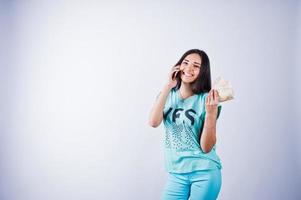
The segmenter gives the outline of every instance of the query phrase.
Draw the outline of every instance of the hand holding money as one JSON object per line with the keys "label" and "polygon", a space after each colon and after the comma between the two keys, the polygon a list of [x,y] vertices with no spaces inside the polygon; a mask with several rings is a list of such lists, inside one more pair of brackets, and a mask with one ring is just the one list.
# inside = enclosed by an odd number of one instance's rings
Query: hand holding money
{"label": "hand holding money", "polygon": [[219,100],[219,102],[222,102],[230,100],[234,98],[234,92],[231,85],[230,85],[229,81],[224,80],[222,77],[219,77],[215,80],[213,88],[218,92]]}

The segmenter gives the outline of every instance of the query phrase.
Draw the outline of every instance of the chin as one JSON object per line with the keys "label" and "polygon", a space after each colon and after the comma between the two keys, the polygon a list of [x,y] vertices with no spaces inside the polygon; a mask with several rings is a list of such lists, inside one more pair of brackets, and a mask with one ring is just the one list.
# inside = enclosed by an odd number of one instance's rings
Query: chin
{"label": "chin", "polygon": [[192,81],[188,81],[182,80],[182,84],[183,83],[189,84],[194,82]]}
{"label": "chin", "polygon": [[181,81],[185,83],[192,83],[197,79],[188,79],[181,77]]}

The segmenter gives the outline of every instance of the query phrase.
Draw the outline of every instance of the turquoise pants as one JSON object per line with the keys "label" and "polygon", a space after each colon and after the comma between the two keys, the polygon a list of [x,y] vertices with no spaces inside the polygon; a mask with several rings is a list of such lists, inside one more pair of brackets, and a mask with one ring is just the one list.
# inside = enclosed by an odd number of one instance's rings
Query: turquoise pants
{"label": "turquoise pants", "polygon": [[220,168],[215,170],[206,170],[196,171],[188,173],[169,173],[167,182],[164,189],[162,200],[216,200],[220,191],[222,179],[221,178],[221,172]]}

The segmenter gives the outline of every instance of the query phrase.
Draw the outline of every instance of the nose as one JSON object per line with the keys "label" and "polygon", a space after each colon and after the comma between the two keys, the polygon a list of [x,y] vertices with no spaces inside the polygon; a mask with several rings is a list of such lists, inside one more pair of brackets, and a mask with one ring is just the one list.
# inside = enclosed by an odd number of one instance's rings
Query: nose
{"label": "nose", "polygon": [[193,69],[193,64],[189,64],[185,67],[190,71]]}

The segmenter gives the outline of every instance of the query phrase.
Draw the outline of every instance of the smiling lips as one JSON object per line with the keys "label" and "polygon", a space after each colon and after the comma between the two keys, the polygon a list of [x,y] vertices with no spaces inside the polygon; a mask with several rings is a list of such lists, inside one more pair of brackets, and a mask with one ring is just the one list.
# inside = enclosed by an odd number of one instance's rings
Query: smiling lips
{"label": "smiling lips", "polygon": [[183,71],[183,75],[190,78],[191,77],[193,77],[193,75]]}

